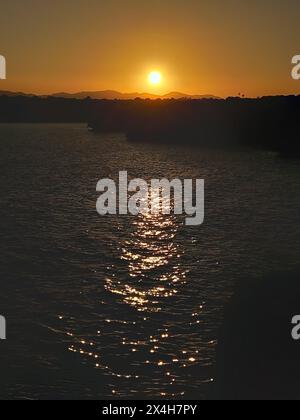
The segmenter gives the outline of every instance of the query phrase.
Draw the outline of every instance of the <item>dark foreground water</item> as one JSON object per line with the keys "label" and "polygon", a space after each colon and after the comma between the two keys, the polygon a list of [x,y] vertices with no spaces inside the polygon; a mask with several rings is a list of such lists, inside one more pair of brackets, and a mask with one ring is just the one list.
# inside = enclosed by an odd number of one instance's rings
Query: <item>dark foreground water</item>
{"label": "dark foreground water", "polygon": [[[1,240],[0,314],[7,316],[8,340],[0,342],[1,373],[0,380],[0,398],[36,399],[41,398],[158,398],[162,397],[209,398],[215,379],[215,351],[224,308],[236,284],[251,276],[261,276],[277,269],[289,268],[299,260],[300,242],[300,181],[299,162],[281,160],[271,153],[256,151],[207,151],[176,147],[128,143],[122,135],[94,135],[81,125],[1,125],[0,130],[0,208]],[[97,181],[104,177],[117,178],[119,170],[127,170],[131,177],[204,178],[206,183],[206,213],[204,226],[186,227],[179,216],[99,217],[95,210]]]}

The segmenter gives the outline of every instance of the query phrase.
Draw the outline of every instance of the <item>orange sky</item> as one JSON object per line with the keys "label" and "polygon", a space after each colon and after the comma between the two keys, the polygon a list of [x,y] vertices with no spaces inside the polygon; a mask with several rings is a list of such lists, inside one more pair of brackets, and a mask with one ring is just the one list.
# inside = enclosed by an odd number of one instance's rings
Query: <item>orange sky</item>
{"label": "orange sky", "polygon": [[[1,5],[0,28],[0,51],[7,59],[7,81],[0,81],[0,90],[13,90],[38,93],[66,92],[112,89],[124,92],[137,92],[165,93],[172,91],[197,94],[212,94],[220,96],[236,95],[239,91],[248,96],[275,94],[300,93],[300,83],[291,78],[291,57],[300,53],[300,0],[294,0],[147,0],[2,0]],[[147,81],[147,74],[154,69],[160,70],[164,78],[160,87],[151,87]]]}

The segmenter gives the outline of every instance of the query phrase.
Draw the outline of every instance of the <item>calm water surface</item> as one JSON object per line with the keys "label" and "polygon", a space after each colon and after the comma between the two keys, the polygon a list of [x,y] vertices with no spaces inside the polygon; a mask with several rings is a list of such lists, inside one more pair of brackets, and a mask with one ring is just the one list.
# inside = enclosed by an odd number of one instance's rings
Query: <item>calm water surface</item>
{"label": "calm water surface", "polygon": [[[215,379],[215,351],[224,308],[236,284],[251,276],[261,276],[279,268],[287,268],[299,261],[300,241],[300,176],[298,162],[280,160],[272,153],[257,151],[207,151],[189,148],[128,143],[123,135],[98,135],[88,132],[84,125],[0,125],[1,194],[0,199],[1,240],[0,314],[7,316],[8,340],[0,344],[1,362],[0,397],[28,399],[49,398],[152,398],[169,397],[206,399],[211,395]],[[153,178],[204,178],[206,183],[206,217],[203,226],[186,227],[181,216],[98,216],[95,210],[97,180],[106,177],[118,179],[119,170],[128,170],[130,177]]]}

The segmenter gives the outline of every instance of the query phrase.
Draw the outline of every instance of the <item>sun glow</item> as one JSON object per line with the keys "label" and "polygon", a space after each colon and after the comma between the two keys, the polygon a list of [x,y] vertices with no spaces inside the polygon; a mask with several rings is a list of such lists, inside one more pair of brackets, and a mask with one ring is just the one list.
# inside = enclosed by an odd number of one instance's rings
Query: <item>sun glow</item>
{"label": "sun glow", "polygon": [[160,72],[158,71],[151,71],[148,76],[148,80],[151,85],[158,85],[160,84],[162,80],[162,76]]}

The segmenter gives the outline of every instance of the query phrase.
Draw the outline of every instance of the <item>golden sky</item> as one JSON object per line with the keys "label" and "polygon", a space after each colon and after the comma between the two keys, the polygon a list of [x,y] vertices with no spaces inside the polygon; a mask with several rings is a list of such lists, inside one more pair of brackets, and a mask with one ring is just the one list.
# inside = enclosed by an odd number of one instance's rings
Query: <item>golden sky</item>
{"label": "golden sky", "polygon": [[[300,93],[300,83],[291,78],[291,58],[300,52],[300,0],[295,0],[0,0],[0,53],[7,59],[7,81],[0,81],[0,90],[13,90],[37,93],[69,92],[112,89],[124,92],[137,92],[166,93],[170,91],[178,91],[191,94],[212,94],[220,96],[236,95],[241,92],[248,96],[272,94]],[[164,77],[158,86],[151,86],[148,81],[148,73],[153,70],[159,70]]]}

